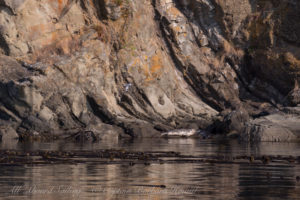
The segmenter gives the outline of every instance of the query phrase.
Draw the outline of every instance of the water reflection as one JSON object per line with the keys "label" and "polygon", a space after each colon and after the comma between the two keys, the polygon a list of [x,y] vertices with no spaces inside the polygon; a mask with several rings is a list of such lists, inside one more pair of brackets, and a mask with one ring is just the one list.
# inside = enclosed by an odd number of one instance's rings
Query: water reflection
{"label": "water reflection", "polygon": [[[149,165],[139,164],[131,166],[123,164],[117,165],[99,165],[98,164],[84,164],[72,165],[66,164],[62,165],[24,166],[0,166],[0,198],[7,199],[43,199],[47,200],[58,199],[277,199],[297,199],[300,195],[300,182],[296,182],[296,176],[300,176],[300,166],[295,164],[273,164],[259,166],[255,165],[223,164],[192,163],[184,164],[153,164]],[[110,142],[105,141],[88,145],[58,142],[54,143],[19,143],[9,146],[1,143],[0,148],[33,151],[38,149],[51,150],[93,150],[109,148],[125,149],[135,151],[178,151],[182,154],[235,156],[240,155],[287,155],[300,156],[300,145],[296,143],[262,143],[258,145],[240,144],[236,141],[202,141],[191,139],[173,139],[171,140],[150,140]],[[163,185],[167,187],[153,187]]]}

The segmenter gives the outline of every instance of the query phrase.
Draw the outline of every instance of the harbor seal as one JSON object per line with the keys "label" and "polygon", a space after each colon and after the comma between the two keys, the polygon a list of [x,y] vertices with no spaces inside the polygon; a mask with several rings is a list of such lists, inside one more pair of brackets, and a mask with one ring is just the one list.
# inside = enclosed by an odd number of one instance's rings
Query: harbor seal
{"label": "harbor seal", "polygon": [[207,132],[203,130],[189,129],[177,129],[175,130],[174,130],[162,133],[161,136],[164,137],[200,137],[207,138],[208,136]]}

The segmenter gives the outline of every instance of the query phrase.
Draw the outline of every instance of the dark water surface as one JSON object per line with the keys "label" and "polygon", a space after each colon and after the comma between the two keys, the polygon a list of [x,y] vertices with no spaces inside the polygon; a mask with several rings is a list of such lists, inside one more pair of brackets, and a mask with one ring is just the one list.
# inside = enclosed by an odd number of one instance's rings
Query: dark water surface
{"label": "dark water surface", "polygon": [[[0,199],[24,199],[45,200],[76,199],[205,199],[300,199],[300,182],[295,178],[300,175],[300,165],[295,163],[272,163],[265,165],[239,164],[197,163],[173,164],[152,164],[148,165],[138,164],[131,166],[127,164],[120,164],[102,165],[90,164],[64,164],[50,165],[0,166]],[[300,143],[262,143],[258,145],[241,144],[236,141],[221,142],[212,140],[201,141],[194,139],[161,139],[159,140],[124,141],[115,142],[111,141],[83,145],[79,144],[58,142],[54,143],[0,143],[0,149],[11,149],[28,151],[37,150],[77,150],[122,149],[133,151],[175,151],[185,155],[222,155],[226,156],[251,155],[255,156],[268,155],[285,155],[300,156]],[[157,187],[162,185],[166,187]]]}

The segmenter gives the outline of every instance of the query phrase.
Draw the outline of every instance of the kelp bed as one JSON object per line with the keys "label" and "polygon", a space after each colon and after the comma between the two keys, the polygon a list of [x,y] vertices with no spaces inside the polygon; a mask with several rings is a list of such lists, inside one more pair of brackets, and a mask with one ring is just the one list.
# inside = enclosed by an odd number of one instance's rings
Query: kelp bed
{"label": "kelp bed", "polygon": [[189,163],[234,164],[261,165],[283,164],[288,165],[300,165],[300,156],[283,156],[279,155],[271,156],[256,156],[246,155],[232,156],[202,155],[198,156],[192,155],[183,155],[177,152],[169,151],[129,151],[121,149],[120,150],[112,149],[101,149],[103,150],[89,151],[44,151],[40,150],[36,151],[26,151],[4,150],[0,150],[0,165],[22,165],[27,164],[31,165],[50,164],[75,164],[86,163],[109,164],[127,164],[130,166],[137,164],[151,165],[149,164],[172,164]]}

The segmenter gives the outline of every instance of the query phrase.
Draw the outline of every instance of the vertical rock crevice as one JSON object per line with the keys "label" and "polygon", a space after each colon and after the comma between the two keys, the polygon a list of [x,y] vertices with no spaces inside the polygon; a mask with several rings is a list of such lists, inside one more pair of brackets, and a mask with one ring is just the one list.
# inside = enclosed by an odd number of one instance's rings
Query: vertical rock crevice
{"label": "vertical rock crevice", "polygon": [[[204,129],[218,120],[226,127],[222,131],[231,131],[234,127],[240,131],[242,125],[230,122],[236,119],[242,121],[252,120],[249,116],[267,117],[263,113],[271,113],[282,106],[290,105],[297,106],[298,90],[295,83],[299,83],[300,57],[297,35],[299,28],[295,22],[298,18],[299,3],[289,0],[278,2],[270,0],[261,1],[235,0],[121,0],[25,1],[11,1],[5,0],[0,3],[1,10],[0,15],[0,52],[21,63],[23,67],[4,58],[0,62],[0,83],[1,89],[0,123],[9,124],[8,116],[17,115],[17,124],[41,133],[46,130],[57,131],[78,128],[89,131],[119,129],[133,137],[159,135],[159,131],[165,131],[177,128],[197,128]],[[5,93],[11,94],[17,89],[12,97],[5,97]]]}

